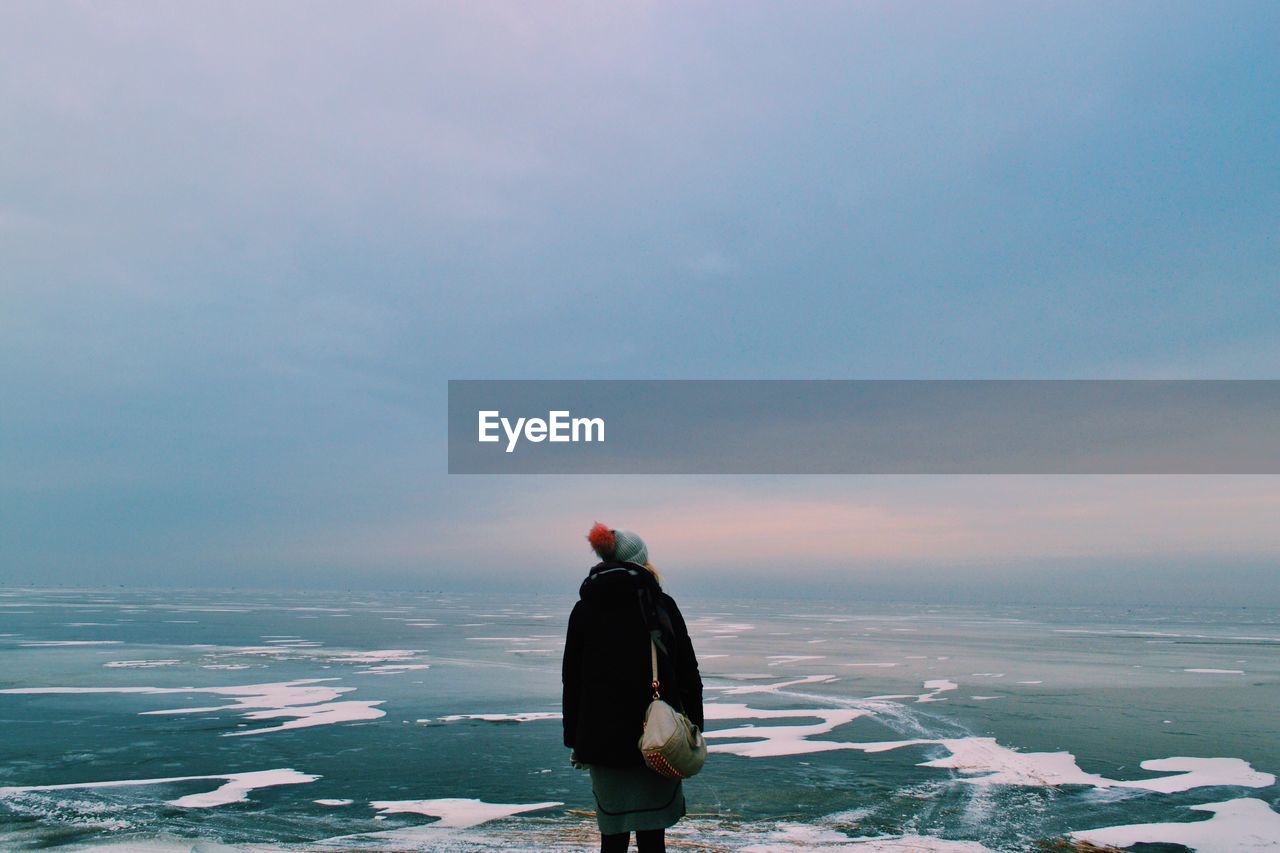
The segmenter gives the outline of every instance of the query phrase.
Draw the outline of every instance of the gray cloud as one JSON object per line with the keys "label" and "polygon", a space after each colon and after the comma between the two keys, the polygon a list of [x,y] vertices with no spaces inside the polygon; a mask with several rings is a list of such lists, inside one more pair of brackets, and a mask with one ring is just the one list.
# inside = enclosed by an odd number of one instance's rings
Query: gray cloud
{"label": "gray cloud", "polygon": [[[1239,3],[1224,11],[1191,4],[811,4],[802,9],[734,4],[199,4],[8,4],[0,44],[0,577],[54,578],[191,579],[268,572],[296,530],[368,530],[387,517],[464,520],[503,503],[509,484],[460,484],[443,476],[445,379],[473,377],[985,377],[1261,375],[1280,321],[1275,274],[1277,19],[1274,3]],[[401,571],[370,558],[358,566],[368,576]]]}

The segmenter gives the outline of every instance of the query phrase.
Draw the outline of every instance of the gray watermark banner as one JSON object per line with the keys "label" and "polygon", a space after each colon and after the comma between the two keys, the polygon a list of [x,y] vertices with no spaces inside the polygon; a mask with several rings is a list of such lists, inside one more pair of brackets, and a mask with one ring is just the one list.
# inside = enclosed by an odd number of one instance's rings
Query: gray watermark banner
{"label": "gray watermark banner", "polygon": [[448,390],[448,462],[450,474],[1280,474],[1280,380],[450,380]]}

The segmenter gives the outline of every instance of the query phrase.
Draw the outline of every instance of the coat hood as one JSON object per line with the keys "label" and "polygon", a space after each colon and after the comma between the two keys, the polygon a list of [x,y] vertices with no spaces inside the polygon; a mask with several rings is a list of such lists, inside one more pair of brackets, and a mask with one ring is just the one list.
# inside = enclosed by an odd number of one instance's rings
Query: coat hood
{"label": "coat hood", "polygon": [[579,594],[582,600],[610,608],[634,606],[646,595],[650,601],[657,601],[662,589],[651,573],[639,564],[615,561],[605,561],[592,568],[580,587]]}

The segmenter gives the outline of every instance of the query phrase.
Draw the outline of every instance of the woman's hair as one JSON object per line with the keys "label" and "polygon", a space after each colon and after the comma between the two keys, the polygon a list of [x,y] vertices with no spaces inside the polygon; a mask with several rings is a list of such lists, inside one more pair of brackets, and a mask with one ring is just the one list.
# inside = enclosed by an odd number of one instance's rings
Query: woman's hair
{"label": "woman's hair", "polygon": [[643,566],[653,577],[657,581],[660,586],[662,582],[662,576],[653,564],[649,561],[644,561]]}

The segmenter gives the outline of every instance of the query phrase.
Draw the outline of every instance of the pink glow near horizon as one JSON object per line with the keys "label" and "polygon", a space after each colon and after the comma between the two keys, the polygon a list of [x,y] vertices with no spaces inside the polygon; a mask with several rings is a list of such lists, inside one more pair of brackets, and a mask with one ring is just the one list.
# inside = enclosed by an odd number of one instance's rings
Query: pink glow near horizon
{"label": "pink glow near horizon", "polygon": [[1050,557],[1141,557],[1187,555],[1273,556],[1280,553],[1280,535],[1272,521],[1280,514],[1280,487],[1265,478],[1013,478],[923,479],[866,490],[864,494],[831,494],[840,486],[824,481],[798,494],[794,486],[777,491],[717,487],[671,480],[618,495],[617,481],[530,484],[538,494],[490,508],[486,518],[448,524],[411,518],[359,531],[338,544],[318,538],[288,550],[298,558],[321,550],[398,561],[474,558],[492,550],[495,559],[510,557],[513,542],[523,556],[563,561],[567,554],[591,559],[584,535],[594,520],[637,531],[648,541],[655,564],[674,561],[816,562],[846,560],[993,560]]}

